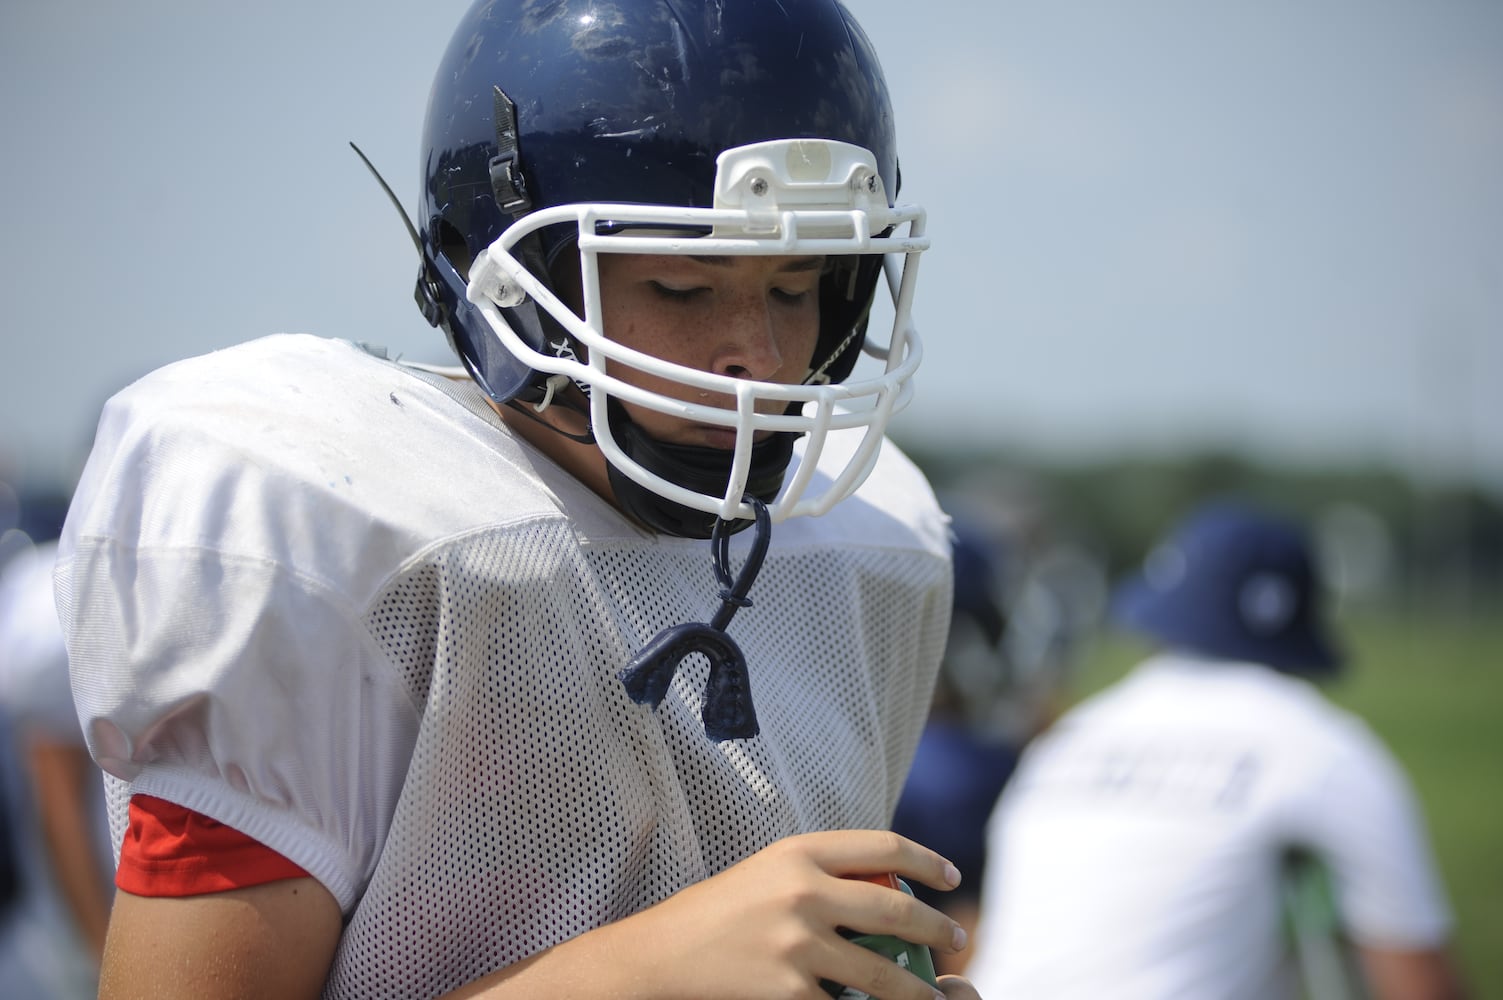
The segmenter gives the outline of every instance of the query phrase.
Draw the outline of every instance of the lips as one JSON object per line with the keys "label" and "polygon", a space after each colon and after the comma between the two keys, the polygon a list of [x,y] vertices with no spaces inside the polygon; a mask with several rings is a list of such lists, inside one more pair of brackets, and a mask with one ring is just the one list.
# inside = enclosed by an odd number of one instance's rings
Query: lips
{"label": "lips", "polygon": [[701,446],[729,450],[734,449],[737,437],[737,433],[734,428],[712,425],[697,425],[694,429],[694,436],[698,438],[698,442]]}

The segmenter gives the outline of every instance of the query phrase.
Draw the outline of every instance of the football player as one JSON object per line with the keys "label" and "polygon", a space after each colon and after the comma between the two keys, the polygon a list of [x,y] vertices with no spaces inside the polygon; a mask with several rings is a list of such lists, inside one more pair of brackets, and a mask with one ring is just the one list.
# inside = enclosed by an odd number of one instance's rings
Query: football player
{"label": "football player", "polygon": [[964,979],[928,984],[840,932],[885,934],[940,951],[962,947],[963,932],[938,910],[854,876],[888,872],[940,890],[960,881],[952,863],[886,830],[923,723],[951,607],[946,523],[922,474],[883,437],[889,417],[906,405],[921,350],[910,317],[925,217],[901,198],[892,106],[877,58],[856,20],[835,0],[481,1],[460,23],[436,73],[424,133],[417,303],[462,363],[454,370],[399,364],[354,342],[281,334],[168,366],[126,389],[107,405],[66,529],[57,583],[81,719],[107,780],[120,863],[100,992],[105,997],[816,997],[833,981],[886,1000],[976,996]]}

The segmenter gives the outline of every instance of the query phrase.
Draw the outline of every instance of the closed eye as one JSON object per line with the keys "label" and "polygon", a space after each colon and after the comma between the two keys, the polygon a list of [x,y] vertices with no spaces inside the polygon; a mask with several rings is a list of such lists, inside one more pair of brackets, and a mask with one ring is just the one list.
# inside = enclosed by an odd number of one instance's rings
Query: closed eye
{"label": "closed eye", "polygon": [[677,288],[656,281],[647,282],[655,293],[664,298],[675,301],[689,301],[709,290],[703,287]]}

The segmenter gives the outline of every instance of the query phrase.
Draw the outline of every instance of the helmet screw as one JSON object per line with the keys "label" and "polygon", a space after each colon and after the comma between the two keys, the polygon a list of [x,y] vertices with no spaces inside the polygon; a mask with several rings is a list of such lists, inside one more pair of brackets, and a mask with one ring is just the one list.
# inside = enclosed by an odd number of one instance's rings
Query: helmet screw
{"label": "helmet screw", "polygon": [[750,189],[752,194],[758,197],[762,197],[767,193],[768,187],[768,183],[765,178],[757,177],[750,180]]}

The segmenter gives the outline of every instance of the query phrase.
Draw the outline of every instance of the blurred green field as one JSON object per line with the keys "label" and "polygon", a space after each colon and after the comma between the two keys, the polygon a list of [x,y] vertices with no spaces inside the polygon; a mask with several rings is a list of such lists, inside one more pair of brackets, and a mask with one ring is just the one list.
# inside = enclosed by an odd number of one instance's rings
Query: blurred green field
{"label": "blurred green field", "polygon": [[[1346,617],[1338,623],[1352,657],[1348,676],[1327,690],[1332,699],[1362,715],[1403,763],[1422,801],[1438,859],[1457,915],[1457,953],[1476,998],[1503,997],[1503,613],[1463,615],[1408,612],[1386,615],[1368,613]],[[1145,651],[1135,640],[1107,634],[1082,654],[1073,689],[1079,698],[1120,677]]]}

